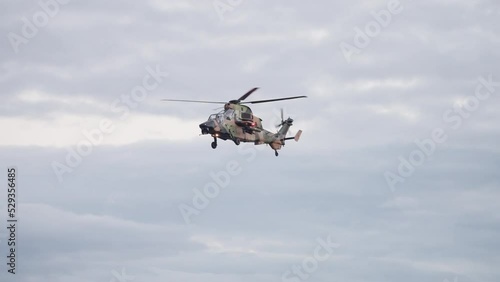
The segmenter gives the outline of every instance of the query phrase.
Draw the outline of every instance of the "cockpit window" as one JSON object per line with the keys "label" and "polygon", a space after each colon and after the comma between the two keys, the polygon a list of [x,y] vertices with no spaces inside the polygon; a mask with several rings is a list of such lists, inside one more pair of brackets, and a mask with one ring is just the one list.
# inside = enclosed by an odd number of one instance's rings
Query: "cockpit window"
{"label": "cockpit window", "polygon": [[225,119],[230,120],[233,118],[234,114],[234,110],[233,109],[229,109],[225,111],[224,114]]}
{"label": "cockpit window", "polygon": [[210,115],[208,119],[211,120],[213,120],[219,123],[219,124],[223,123],[225,119],[232,119],[234,115],[234,111],[232,110],[228,110],[226,111],[222,111],[216,114],[214,114]]}
{"label": "cockpit window", "polygon": [[222,124],[224,119],[224,117],[223,112],[218,112],[220,113],[216,114],[216,119],[219,124]]}

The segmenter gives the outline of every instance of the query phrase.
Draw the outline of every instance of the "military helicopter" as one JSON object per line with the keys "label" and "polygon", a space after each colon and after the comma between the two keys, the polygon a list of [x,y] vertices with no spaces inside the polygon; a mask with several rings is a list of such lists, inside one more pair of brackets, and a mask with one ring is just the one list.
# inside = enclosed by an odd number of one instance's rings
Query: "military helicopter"
{"label": "military helicopter", "polygon": [[231,139],[237,146],[242,142],[252,142],[256,145],[263,144],[269,144],[271,148],[275,151],[275,156],[279,156],[278,152],[285,144],[285,140],[293,139],[298,142],[302,132],[300,129],[294,137],[285,137],[293,121],[290,117],[283,121],[283,111],[281,108],[281,123],[276,126],[280,129],[275,133],[267,130],[262,127],[262,119],[252,114],[251,108],[244,104],[255,104],[272,102],[302,98],[307,98],[307,96],[298,96],[263,100],[251,101],[243,101],[259,88],[256,87],[250,90],[238,99],[227,102],[191,100],[165,99],[161,101],[219,104],[223,104],[223,110],[215,114],[211,114],[207,120],[199,125],[202,135],[210,134],[214,139],[210,146],[214,149],[217,147],[217,138],[224,140]]}

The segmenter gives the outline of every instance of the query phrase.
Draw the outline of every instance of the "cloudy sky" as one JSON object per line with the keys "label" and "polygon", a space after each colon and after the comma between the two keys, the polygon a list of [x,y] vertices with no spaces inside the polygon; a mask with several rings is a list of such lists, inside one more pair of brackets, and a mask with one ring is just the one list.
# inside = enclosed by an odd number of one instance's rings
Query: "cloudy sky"
{"label": "cloudy sky", "polygon": [[[0,96],[0,165],[1,169],[0,218],[0,281],[82,282],[87,281],[263,281],[484,282],[500,280],[500,152],[498,144],[500,136],[500,4],[494,0],[416,1],[247,1],[243,0],[183,1],[23,1],[5,0],[0,3]],[[288,142],[277,159],[270,147],[220,141],[217,150],[210,149],[211,137],[199,135],[198,125],[214,112],[215,105],[164,103],[161,98],[227,101],[238,97],[253,87],[261,87],[250,99],[308,95],[308,99],[257,105],[252,108],[270,131],[279,120],[279,108],[296,120],[291,131],[304,130],[300,142]],[[7,272],[7,166],[18,168],[16,275]]]}

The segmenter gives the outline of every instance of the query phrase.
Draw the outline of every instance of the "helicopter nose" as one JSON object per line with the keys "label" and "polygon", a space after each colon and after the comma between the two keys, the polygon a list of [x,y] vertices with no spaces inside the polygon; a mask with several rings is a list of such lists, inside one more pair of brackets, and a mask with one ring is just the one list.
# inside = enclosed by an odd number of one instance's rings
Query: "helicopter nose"
{"label": "helicopter nose", "polygon": [[214,131],[214,123],[212,121],[208,121],[203,123],[202,122],[199,126],[202,134],[206,134],[213,133]]}

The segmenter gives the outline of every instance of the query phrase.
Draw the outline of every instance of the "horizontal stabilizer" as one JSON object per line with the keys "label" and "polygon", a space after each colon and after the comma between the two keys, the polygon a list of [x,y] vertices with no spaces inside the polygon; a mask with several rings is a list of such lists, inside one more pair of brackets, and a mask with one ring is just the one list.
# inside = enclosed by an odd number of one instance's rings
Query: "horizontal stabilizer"
{"label": "horizontal stabilizer", "polygon": [[294,139],[297,143],[298,142],[302,133],[302,130],[299,130],[295,136]]}
{"label": "horizontal stabilizer", "polygon": [[299,130],[294,137],[290,137],[284,139],[286,140],[290,140],[293,139],[297,142],[298,142],[302,133],[302,130]]}

